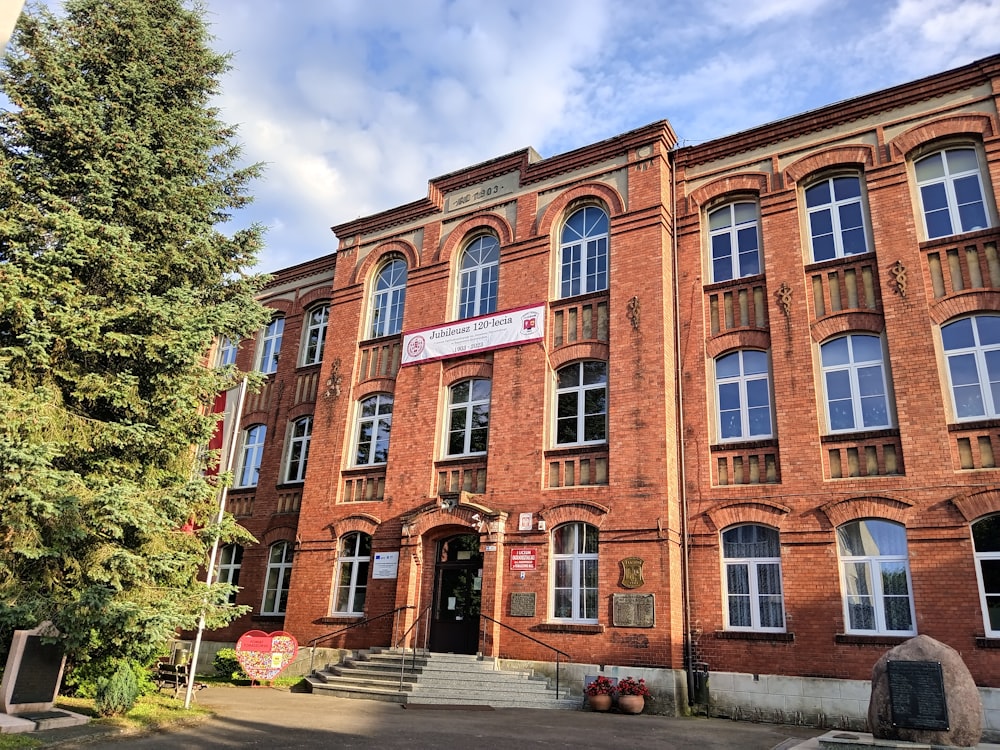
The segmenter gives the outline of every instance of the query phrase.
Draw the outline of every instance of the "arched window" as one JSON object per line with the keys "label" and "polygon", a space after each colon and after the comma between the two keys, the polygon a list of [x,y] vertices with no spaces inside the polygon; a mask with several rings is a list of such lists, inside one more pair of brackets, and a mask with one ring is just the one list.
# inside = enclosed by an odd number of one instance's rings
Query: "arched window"
{"label": "arched window", "polygon": [[979,587],[986,637],[1000,637],[1000,514],[994,514],[976,521],[971,526],[976,564],[977,583]]}
{"label": "arched window", "polygon": [[286,541],[281,541],[270,546],[264,595],[261,611],[261,615],[280,615],[286,612],[293,557],[292,545]]}
{"label": "arched window", "polygon": [[303,332],[301,361],[302,367],[322,363],[330,308],[329,304],[324,304],[309,311],[306,320]]}
{"label": "arched window", "polygon": [[218,357],[218,366],[223,367],[237,363],[236,362],[238,351],[238,343],[228,337],[222,337],[219,342]]}
{"label": "arched window", "polygon": [[338,550],[336,591],[333,613],[341,615],[363,615],[371,555],[371,536],[360,532],[352,532],[342,537]]}
{"label": "arched window", "polygon": [[489,424],[491,388],[491,381],[486,379],[470,379],[458,383],[450,387],[447,456],[454,456],[478,454],[486,453]]}
{"label": "arched window", "polygon": [[600,361],[585,361],[568,365],[557,372],[557,385],[556,444],[561,445],[600,443],[607,441],[607,363]]}
{"label": "arched window", "polygon": [[[234,587],[238,585],[243,555],[243,547],[235,544],[222,546],[218,565],[216,581],[220,583],[226,583]],[[231,604],[236,602],[237,593],[234,589],[230,594],[228,600]]]}
{"label": "arched window", "polygon": [[279,355],[281,350],[284,324],[284,317],[277,317],[266,326],[261,337],[259,348],[258,369],[262,374],[271,374],[277,371]]}
{"label": "arched window", "polygon": [[808,215],[813,260],[817,262],[868,252],[866,213],[863,203],[861,181],[857,175],[829,177],[805,189],[805,199]]}
{"label": "arched window", "polygon": [[236,487],[252,487],[257,485],[260,466],[262,458],[266,434],[266,425],[255,425],[246,429],[244,433],[243,446],[240,463],[235,477]]}
{"label": "arched window", "polygon": [[312,417],[306,416],[295,421],[292,426],[287,459],[285,481],[291,483],[304,481],[311,439]]}
{"label": "arched window", "polygon": [[499,263],[499,243],[495,236],[483,235],[473,240],[466,248],[461,257],[459,283],[459,319],[463,319],[496,312],[497,304]]}
{"label": "arched window", "polygon": [[355,465],[361,466],[386,463],[388,454],[393,404],[393,396],[389,394],[376,394],[361,401],[359,405]]}
{"label": "arched window", "polygon": [[960,319],[941,327],[942,342],[947,362],[955,416],[958,421],[1000,417],[1000,315],[980,315]]}
{"label": "arched window", "polygon": [[402,329],[407,277],[407,265],[402,259],[393,259],[381,268],[375,281],[369,337],[374,338],[398,334]]}
{"label": "arched window", "polygon": [[785,627],[781,575],[779,535],[776,530],[760,525],[746,524],[725,530],[722,534],[726,587],[726,629],[738,630],[783,631]]}
{"label": "arched window", "polygon": [[598,533],[597,527],[584,523],[569,523],[553,530],[553,560],[552,609],[553,619],[567,621],[596,623],[598,619]]}
{"label": "arched window", "polygon": [[831,340],[821,345],[821,359],[827,405],[827,413],[830,432],[844,432],[891,427],[886,373],[883,364],[883,354],[880,336],[853,334]]}
{"label": "arched window", "polygon": [[728,204],[711,211],[708,218],[709,222],[713,281],[719,282],[761,273],[760,246],[757,206],[755,202],[740,201]]}
{"label": "arched window", "polygon": [[921,202],[927,239],[931,239],[988,228],[990,224],[984,198],[983,181],[976,149],[971,147],[962,147],[942,150],[916,161],[914,166]]}
{"label": "arched window", "polygon": [[715,364],[719,420],[719,441],[743,440],[768,438],[772,436],[772,427],[768,365],[768,356],[766,352],[751,350],[743,350],[730,353],[716,359]]}
{"label": "arched window", "polygon": [[587,206],[573,213],[564,225],[561,236],[560,271],[560,297],[565,298],[608,289],[609,220],[606,212],[595,206]]}
{"label": "arched window", "polygon": [[883,520],[868,519],[850,522],[837,528],[846,627],[849,633],[869,633],[899,635],[916,634],[905,529],[899,524]]}

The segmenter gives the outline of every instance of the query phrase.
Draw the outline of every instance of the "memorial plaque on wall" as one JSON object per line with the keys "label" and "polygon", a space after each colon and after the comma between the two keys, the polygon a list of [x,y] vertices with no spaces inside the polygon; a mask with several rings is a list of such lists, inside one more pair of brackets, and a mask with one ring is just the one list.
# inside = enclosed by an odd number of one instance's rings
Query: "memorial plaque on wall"
{"label": "memorial plaque on wall", "polygon": [[57,692],[63,664],[63,655],[61,649],[55,644],[44,644],[40,636],[33,635],[26,638],[21,660],[15,678],[10,700],[11,704],[26,704],[45,703],[53,701]]}
{"label": "memorial plaque on wall", "polygon": [[534,592],[524,592],[520,593],[511,593],[510,600],[510,615],[514,617],[531,617],[535,616],[535,607],[536,597]]}
{"label": "memorial plaque on wall", "polygon": [[652,628],[655,624],[655,599],[654,594],[613,594],[613,625],[617,627],[635,627]]}
{"label": "memorial plaque on wall", "polygon": [[887,664],[887,671],[892,725],[896,727],[921,730],[949,731],[949,723],[941,662],[889,660]]}

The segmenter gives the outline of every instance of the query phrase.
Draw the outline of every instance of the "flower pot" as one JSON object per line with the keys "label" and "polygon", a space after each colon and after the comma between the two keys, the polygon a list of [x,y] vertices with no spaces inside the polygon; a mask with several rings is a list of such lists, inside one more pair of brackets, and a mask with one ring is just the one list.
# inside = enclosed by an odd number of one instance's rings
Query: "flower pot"
{"label": "flower pot", "polygon": [[587,698],[587,704],[590,709],[594,711],[607,711],[611,708],[612,702],[612,697],[609,695],[589,695]]}
{"label": "flower pot", "polygon": [[618,698],[618,707],[620,712],[628,714],[637,714],[641,713],[644,707],[644,696],[638,695],[620,695]]}

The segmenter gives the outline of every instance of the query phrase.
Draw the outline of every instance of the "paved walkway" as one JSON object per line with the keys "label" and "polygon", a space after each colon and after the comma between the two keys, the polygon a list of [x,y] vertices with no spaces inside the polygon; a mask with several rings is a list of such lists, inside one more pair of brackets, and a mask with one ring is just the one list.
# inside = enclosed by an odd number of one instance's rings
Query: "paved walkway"
{"label": "paved walkway", "polygon": [[196,725],[142,737],[117,737],[89,726],[34,734],[51,748],[124,748],[206,750],[220,748],[316,748],[400,750],[423,750],[431,748],[491,750],[537,748],[600,748],[604,750],[693,748],[699,750],[783,750],[822,733],[818,729],[737,722],[723,719],[685,718],[578,711],[519,709],[478,710],[407,708],[384,702],[336,698],[269,688],[210,687],[197,693],[197,703],[216,712],[215,718]]}

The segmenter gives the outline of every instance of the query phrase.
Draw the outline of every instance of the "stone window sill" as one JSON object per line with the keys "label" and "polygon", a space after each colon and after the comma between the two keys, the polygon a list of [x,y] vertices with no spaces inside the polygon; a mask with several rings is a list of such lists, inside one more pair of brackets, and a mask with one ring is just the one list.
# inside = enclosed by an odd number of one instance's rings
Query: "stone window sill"
{"label": "stone window sill", "polygon": [[715,635],[716,639],[772,642],[794,642],[794,633],[788,632],[766,632],[744,631],[715,631]]}
{"label": "stone window sill", "polygon": [[837,633],[835,636],[835,643],[851,645],[860,645],[883,646],[892,647],[903,643],[914,636],[866,635]]}
{"label": "stone window sill", "polygon": [[584,624],[562,623],[542,623],[532,629],[538,632],[578,634],[594,635],[603,633],[605,630],[605,626],[600,624]]}
{"label": "stone window sill", "polygon": [[977,648],[986,649],[1000,649],[1000,638],[994,637],[976,636],[975,642]]}

